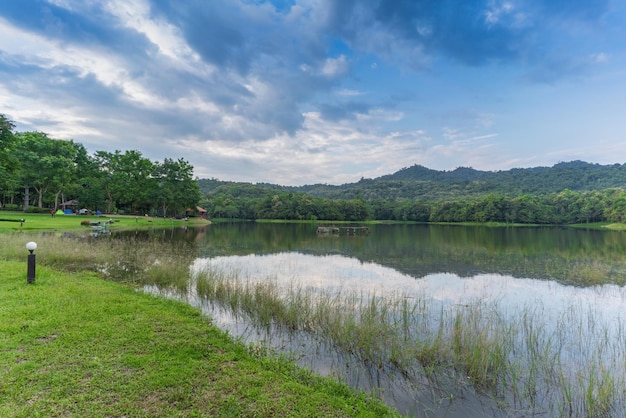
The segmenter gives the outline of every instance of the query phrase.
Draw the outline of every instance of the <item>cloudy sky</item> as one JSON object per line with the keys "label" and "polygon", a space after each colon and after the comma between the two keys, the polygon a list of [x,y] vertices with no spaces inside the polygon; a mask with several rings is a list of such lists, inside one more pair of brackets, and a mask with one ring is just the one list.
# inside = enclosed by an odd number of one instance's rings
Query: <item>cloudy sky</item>
{"label": "cloudy sky", "polygon": [[626,3],[621,0],[12,0],[0,1],[0,111],[16,123],[16,131],[44,131],[54,138],[72,139],[85,145],[89,151],[137,150],[150,159],[183,158],[195,166],[196,177],[226,180],[297,185],[317,183],[340,184],[383,175],[416,164],[439,170],[452,170],[460,166],[491,170],[538,166],[579,159],[602,164],[626,163]]}

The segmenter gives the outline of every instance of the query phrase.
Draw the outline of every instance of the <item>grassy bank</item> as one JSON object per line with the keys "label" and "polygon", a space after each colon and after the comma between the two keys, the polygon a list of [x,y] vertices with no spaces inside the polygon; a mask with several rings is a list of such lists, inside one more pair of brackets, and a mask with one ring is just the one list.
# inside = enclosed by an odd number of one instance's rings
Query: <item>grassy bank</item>
{"label": "grassy bank", "polygon": [[[131,283],[146,282],[150,283],[186,281],[190,256],[184,247],[175,252],[165,251],[155,242],[137,246],[133,241],[89,240],[76,245],[76,239],[55,234],[37,236],[38,275],[35,285],[26,285],[25,242],[32,239],[30,233],[0,234],[0,367],[0,416],[365,416],[394,415],[384,405],[355,394],[345,386],[294,367],[292,363],[236,342],[214,327],[197,311],[185,305],[139,293],[132,287],[101,280],[102,276]],[[26,214],[26,222],[32,230],[65,230],[79,227],[80,217],[56,217]],[[119,226],[126,228],[151,227],[145,218],[120,218]],[[158,220],[165,228],[184,221]],[[13,223],[7,221],[2,231],[11,233]],[[94,270],[100,273],[87,273],[84,269]]]}
{"label": "grassy bank", "polygon": [[88,231],[92,227],[81,225],[81,222],[85,221],[100,222],[113,221],[110,225],[111,229],[119,230],[136,229],[159,228],[169,228],[173,226],[185,226],[183,225],[196,226],[206,225],[210,222],[201,218],[190,218],[187,220],[183,220],[164,218],[134,216],[108,215],[99,216],[77,215],[55,215],[54,217],[48,214],[33,214],[17,212],[10,212],[0,211],[0,232],[50,230],[55,231],[76,230],[82,229]]}
{"label": "grassy bank", "polygon": [[392,414],[380,403],[352,393],[346,386],[299,369],[287,361],[259,355],[257,351],[236,342],[209,324],[198,311],[186,305],[140,293],[127,286],[104,281],[93,273],[62,273],[39,265],[35,285],[26,285],[24,262],[1,260],[0,265],[0,388],[0,417],[45,416],[387,416]]}

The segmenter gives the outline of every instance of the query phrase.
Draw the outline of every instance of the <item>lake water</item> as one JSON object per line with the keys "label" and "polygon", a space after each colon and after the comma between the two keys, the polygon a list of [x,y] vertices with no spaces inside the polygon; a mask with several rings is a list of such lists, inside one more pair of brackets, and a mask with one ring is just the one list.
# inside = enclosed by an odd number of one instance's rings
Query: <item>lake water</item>
{"label": "lake water", "polygon": [[[469,321],[477,314],[483,315],[476,324],[462,324],[478,333],[491,331],[495,320],[510,327],[511,340],[506,357],[511,360],[521,352],[520,367],[532,375],[509,378],[507,385],[521,386],[512,390],[495,390],[478,387],[462,373],[447,374],[444,382],[430,378],[421,369],[408,373],[386,364],[374,367],[349,350],[336,349],[331,339],[321,338],[303,328],[282,333],[279,327],[255,327],[250,320],[205,297],[192,285],[183,291],[170,287],[145,286],[147,291],[183,300],[202,308],[217,325],[245,341],[291,354],[301,365],[321,374],[334,376],[359,389],[374,393],[406,415],[430,417],[594,415],[599,412],[622,417],[626,412],[624,385],[626,365],[626,290],[626,233],[553,227],[483,227],[424,225],[373,225],[367,235],[317,234],[314,224],[294,224],[232,223],[217,224],[202,228],[132,233],[137,236],[163,239],[177,246],[184,242],[186,250],[193,253],[192,271],[217,271],[253,283],[273,282],[281,289],[303,288],[308,291],[420,301],[420,332],[436,334],[442,322],[448,321],[450,330],[454,328],[454,317]],[[542,361],[529,360],[533,350],[551,351],[540,355],[559,365],[558,370]]]}

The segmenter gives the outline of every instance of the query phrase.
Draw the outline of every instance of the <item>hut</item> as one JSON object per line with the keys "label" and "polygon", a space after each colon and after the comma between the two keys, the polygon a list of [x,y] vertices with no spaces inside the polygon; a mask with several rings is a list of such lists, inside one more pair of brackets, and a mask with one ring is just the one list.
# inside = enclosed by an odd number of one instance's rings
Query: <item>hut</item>
{"label": "hut", "polygon": [[[61,207],[63,211],[63,213],[68,214],[74,213],[73,212],[73,207],[77,207],[80,203],[78,201],[73,199],[74,200],[69,200],[60,204]],[[71,207],[69,210],[68,207]]]}
{"label": "hut", "polygon": [[187,208],[186,211],[186,216],[198,216],[202,218],[207,218],[207,211],[201,207],[196,205],[195,209],[191,208]]}

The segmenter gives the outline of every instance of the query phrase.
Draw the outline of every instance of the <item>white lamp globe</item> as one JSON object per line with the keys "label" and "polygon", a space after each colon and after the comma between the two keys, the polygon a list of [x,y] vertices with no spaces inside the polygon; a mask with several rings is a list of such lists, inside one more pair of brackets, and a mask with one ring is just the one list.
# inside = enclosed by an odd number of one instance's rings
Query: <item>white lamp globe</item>
{"label": "white lamp globe", "polygon": [[27,250],[31,251],[31,252],[35,250],[37,247],[37,246],[36,242],[31,242],[33,241],[29,242],[26,245]]}

